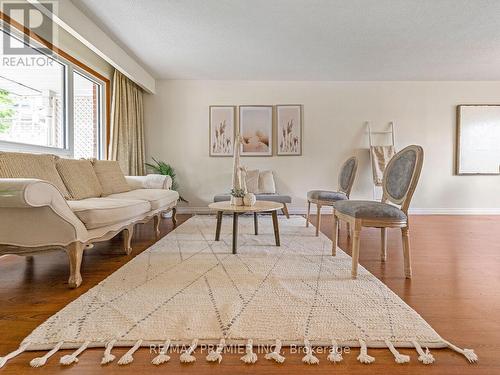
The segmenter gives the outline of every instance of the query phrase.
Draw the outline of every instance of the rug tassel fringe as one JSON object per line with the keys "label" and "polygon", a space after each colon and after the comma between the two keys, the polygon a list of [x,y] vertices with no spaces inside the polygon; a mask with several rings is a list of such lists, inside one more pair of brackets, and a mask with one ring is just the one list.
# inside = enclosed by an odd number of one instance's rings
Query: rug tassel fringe
{"label": "rug tassel fringe", "polygon": [[22,353],[26,350],[29,345],[29,343],[24,343],[20,345],[19,348],[12,352],[2,357],[0,357],[0,368],[1,368],[11,359]]}
{"label": "rug tassel fringe", "polygon": [[365,364],[369,364],[374,362],[375,360],[375,358],[367,354],[367,346],[364,340],[360,339],[359,338],[360,348],[360,353],[358,357],[357,358],[358,361]]}
{"label": "rug tassel fringe", "polygon": [[216,349],[217,350],[211,350],[206,357],[206,360],[210,362],[216,362],[220,363],[222,360],[222,354],[221,354],[224,349],[225,345],[225,340],[221,339],[219,344]]}
{"label": "rug tassel fringe", "polygon": [[134,359],[133,360],[133,355],[140,347],[142,343],[142,340],[138,340],[134,345],[133,347],[129,349],[129,351],[122,356],[117,363],[119,365],[126,365],[132,363]]}
{"label": "rug tassel fringe", "polygon": [[66,355],[60,358],[60,364],[65,365],[70,365],[78,362],[78,355],[79,355],[87,348],[90,343],[90,341],[86,341],[75,351],[71,354],[70,355]]}
{"label": "rug tassel fringe", "polygon": [[274,351],[265,355],[265,359],[272,360],[276,361],[278,363],[282,363],[285,361],[285,357],[280,354],[280,353],[282,346],[281,340],[277,339],[276,342]]}
{"label": "rug tassel fringe", "polygon": [[101,361],[101,365],[104,365],[114,361],[116,358],[116,356],[110,353],[113,347],[116,342],[116,340],[111,340],[111,341],[107,343],[106,348],[103,354],[103,357]]}
{"label": "rug tassel fringe", "polygon": [[196,359],[192,354],[196,348],[198,343],[198,339],[194,339],[192,342],[191,346],[183,353],[181,354],[180,358],[180,362],[183,363],[191,363],[195,361],[196,361]]}
{"label": "rug tassel fringe", "polygon": [[152,364],[157,365],[170,361],[170,357],[167,353],[170,346],[171,341],[168,339],[164,343],[162,348],[157,356],[152,360]]}
{"label": "rug tassel fringe", "polygon": [[256,363],[255,362],[257,361],[257,353],[256,355],[253,351],[253,341],[254,340],[250,339],[247,341],[246,348],[246,354],[239,359],[245,363],[250,364]]}
{"label": "rug tassel fringe", "polygon": [[304,346],[306,354],[302,359],[302,362],[309,364],[319,364],[319,359],[315,356],[309,340],[305,339],[307,340],[304,340]]}
{"label": "rug tassel fringe", "polygon": [[471,363],[474,363],[478,361],[478,357],[472,349],[465,349],[467,348],[462,349],[449,342],[444,340],[444,343],[451,349],[465,356],[467,360]]}
{"label": "rug tassel fringe", "polygon": [[332,347],[330,351],[330,353],[327,358],[330,361],[335,363],[337,362],[341,362],[343,359],[341,351],[339,350],[339,346],[336,340],[332,339]]}
{"label": "rug tassel fringe", "polygon": [[59,350],[63,344],[63,340],[55,345],[53,349],[52,349],[43,356],[34,358],[30,361],[30,366],[34,368],[36,368],[44,366],[49,358]]}
{"label": "rug tassel fringe", "polygon": [[414,346],[416,350],[419,355],[418,360],[424,364],[426,365],[434,363],[435,359],[434,357],[430,352],[428,348],[427,347],[425,353],[422,348],[418,342],[414,341],[411,342]]}
{"label": "rug tassel fringe", "polygon": [[391,341],[387,340],[385,340],[385,343],[395,358],[395,362],[399,364],[407,363],[410,362],[410,356],[399,353]]}

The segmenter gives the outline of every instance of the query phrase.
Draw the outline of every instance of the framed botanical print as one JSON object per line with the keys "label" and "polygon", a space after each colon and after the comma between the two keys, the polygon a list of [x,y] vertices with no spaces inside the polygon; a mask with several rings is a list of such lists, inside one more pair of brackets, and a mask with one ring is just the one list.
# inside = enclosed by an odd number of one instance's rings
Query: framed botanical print
{"label": "framed botanical print", "polygon": [[235,134],[236,110],[236,106],[209,106],[209,156],[233,156],[233,146]]}
{"label": "framed botanical print", "polygon": [[461,175],[496,175],[500,174],[500,105],[458,105],[457,110],[456,162],[456,174]]}
{"label": "framed botanical print", "polygon": [[273,150],[273,106],[263,106],[254,105],[250,106],[239,106],[239,133],[243,138],[243,142],[241,152],[241,156],[272,156]]}
{"label": "framed botanical print", "polygon": [[302,154],[302,105],[276,105],[276,112],[277,132],[276,137],[277,155],[295,155],[297,156]]}

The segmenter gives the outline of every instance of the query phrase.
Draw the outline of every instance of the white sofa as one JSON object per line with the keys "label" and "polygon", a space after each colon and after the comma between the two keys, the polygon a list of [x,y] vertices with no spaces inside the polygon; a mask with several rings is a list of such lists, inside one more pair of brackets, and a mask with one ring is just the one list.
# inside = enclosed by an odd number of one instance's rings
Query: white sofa
{"label": "white sofa", "polygon": [[[156,234],[159,235],[159,225],[163,212],[173,211],[172,220],[176,224],[175,212],[179,194],[171,189],[171,180],[169,176],[154,175],[126,177],[117,176],[128,186],[121,186],[123,192],[89,197],[81,199],[75,199],[65,194],[59,180],[55,180],[54,170],[61,172],[57,168],[53,170],[50,161],[52,157],[56,166],[60,159],[54,156],[10,153],[0,153],[0,255],[8,254],[29,255],[46,251],[64,249],[68,255],[70,268],[69,287],[76,288],[82,283],[80,268],[84,250],[91,248],[91,243],[108,240],[123,230],[124,246],[124,253],[129,254],[131,250],[130,244],[134,225],[154,219]],[[87,164],[82,161],[75,161],[75,167],[68,160],[71,172],[77,180],[81,173],[79,168],[82,164],[86,172],[91,173]],[[73,186],[82,187],[78,180],[73,182]],[[36,163],[43,157],[42,168]],[[70,192],[67,180],[62,179]],[[111,188],[117,182],[111,181]],[[23,160],[20,167],[18,160]],[[98,177],[106,179],[106,175]]]}

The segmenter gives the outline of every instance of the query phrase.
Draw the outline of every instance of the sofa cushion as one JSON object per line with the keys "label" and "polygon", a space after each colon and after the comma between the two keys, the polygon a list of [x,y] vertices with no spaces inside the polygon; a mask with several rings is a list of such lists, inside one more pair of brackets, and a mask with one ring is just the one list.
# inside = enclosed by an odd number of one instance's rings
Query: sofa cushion
{"label": "sofa cushion", "polygon": [[101,185],[103,191],[103,195],[106,196],[117,193],[127,192],[131,190],[131,188],[128,184],[122,171],[117,161],[99,160],[94,159],[92,162],[94,170]]}
{"label": "sofa cushion", "polygon": [[156,189],[138,189],[127,192],[109,195],[107,198],[112,199],[126,199],[124,200],[133,199],[137,199],[144,200],[149,202],[152,210],[156,210],[169,205],[179,199],[179,195],[176,191],[172,190]]}
{"label": "sofa cushion", "polygon": [[[291,203],[291,197],[287,195],[282,195],[277,193],[275,194],[256,194],[256,199],[259,201],[271,201],[281,203]],[[214,196],[214,202],[216,202],[229,201],[231,196],[230,194],[219,194]]]}
{"label": "sofa cushion", "polygon": [[257,169],[255,170],[248,170],[246,174],[246,179],[247,191],[250,193],[258,193],[259,187],[259,170]]}
{"label": "sofa cushion", "polygon": [[273,175],[272,171],[268,170],[259,173],[259,189],[258,193],[261,194],[272,194],[276,193],[276,189]]}
{"label": "sofa cushion", "polygon": [[0,152],[0,178],[34,178],[50,182],[58,189],[65,198],[69,198],[69,194],[56,168],[56,160],[58,157],[54,155],[44,154],[36,154],[9,152]]}
{"label": "sofa cushion", "polygon": [[56,167],[70,195],[71,199],[76,200],[94,197],[99,197],[104,193],[96,174],[90,161],[83,159],[78,160],[74,159],[65,159],[61,158],[56,161]]}
{"label": "sofa cushion", "polygon": [[75,201],[68,201],[68,204],[77,217],[83,222],[87,229],[94,229],[118,223],[134,218],[150,211],[151,208],[150,203],[144,200],[124,199],[94,198],[88,198]]}

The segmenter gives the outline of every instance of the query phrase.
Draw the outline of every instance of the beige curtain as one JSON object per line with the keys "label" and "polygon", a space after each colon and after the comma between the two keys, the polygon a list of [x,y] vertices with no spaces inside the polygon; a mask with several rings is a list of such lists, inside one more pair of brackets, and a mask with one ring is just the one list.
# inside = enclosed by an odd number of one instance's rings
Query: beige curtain
{"label": "beige curtain", "polygon": [[113,87],[111,117],[111,132],[110,147],[108,155],[109,159],[118,161],[123,171],[127,175],[145,175],[144,125],[143,90],[119,71],[115,70],[113,78]]}

